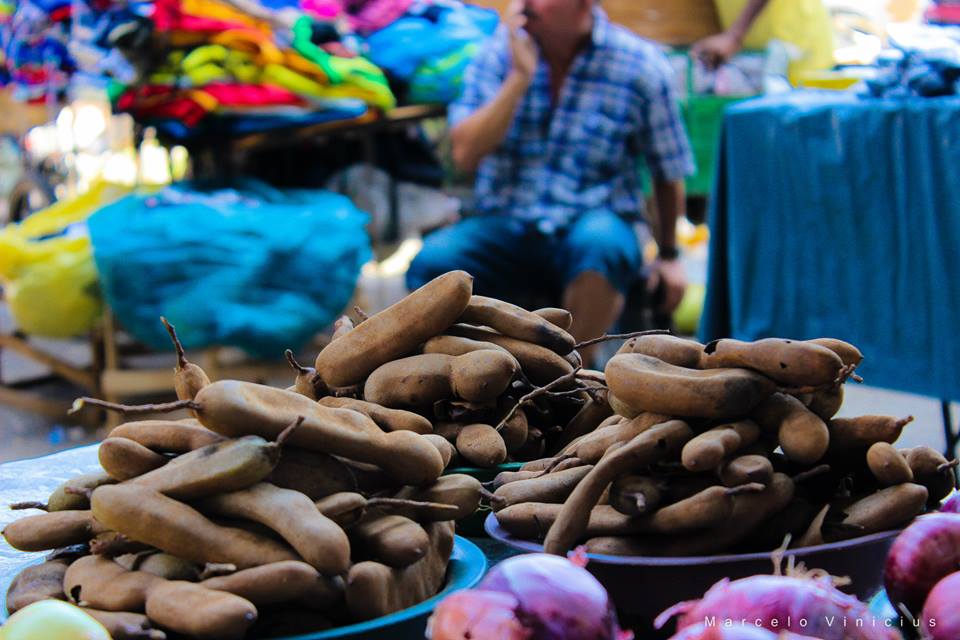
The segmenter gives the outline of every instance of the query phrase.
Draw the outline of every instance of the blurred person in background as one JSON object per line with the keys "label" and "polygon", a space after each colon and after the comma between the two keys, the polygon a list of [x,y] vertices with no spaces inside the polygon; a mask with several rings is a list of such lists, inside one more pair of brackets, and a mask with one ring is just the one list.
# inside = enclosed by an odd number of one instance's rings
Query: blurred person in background
{"label": "blurred person in background", "polygon": [[694,45],[691,52],[710,68],[714,68],[728,61],[743,49],[764,50],[772,39],[776,39],[786,44],[790,50],[791,58],[789,73],[791,82],[796,85],[804,73],[832,68],[834,64],[834,43],[830,15],[822,0],[714,0],[724,31],[704,39]]}
{"label": "blurred person in background", "polygon": [[465,73],[462,94],[449,109],[453,161],[459,171],[476,174],[474,215],[429,236],[407,273],[407,287],[414,288],[451,269],[464,269],[475,276],[475,293],[516,300],[531,291],[556,292],[575,319],[570,331],[579,341],[601,335],[613,326],[624,308],[626,291],[638,280],[643,261],[634,225],[641,218],[644,200],[637,163],[642,158],[651,172],[658,220],[653,230],[660,254],[649,266],[648,288],[662,290],[662,312],[672,311],[682,299],[687,280],[677,252],[675,230],[685,206],[684,178],[693,171],[693,161],[674,90],[672,69],[658,46],[611,22],[595,0],[513,0],[503,26],[486,44]]}

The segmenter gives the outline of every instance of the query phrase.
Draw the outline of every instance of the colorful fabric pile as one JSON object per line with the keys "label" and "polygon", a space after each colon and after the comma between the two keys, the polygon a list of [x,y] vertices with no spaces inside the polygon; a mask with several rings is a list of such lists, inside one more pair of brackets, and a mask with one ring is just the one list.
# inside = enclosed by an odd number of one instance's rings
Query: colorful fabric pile
{"label": "colorful fabric pile", "polygon": [[15,4],[7,0],[0,0],[0,61],[3,67],[2,79],[15,85],[17,99],[40,103],[50,95],[59,93],[67,86],[70,76],[76,69],[74,61],[68,50],[70,31],[71,5],[70,0],[16,0]]}
{"label": "colorful fabric pile", "polygon": [[108,78],[115,107],[177,139],[203,135],[228,135],[337,120],[368,119],[395,107],[399,100],[408,103],[447,103],[457,95],[463,71],[482,40],[497,28],[497,13],[452,0],[159,0],[132,2],[121,0],[74,0],[73,38],[47,39],[43,47],[19,25],[63,20],[63,34],[70,34],[70,0],[16,0],[6,52],[18,85],[37,73],[34,84],[46,79],[52,59],[67,75],[78,67],[86,77]]}

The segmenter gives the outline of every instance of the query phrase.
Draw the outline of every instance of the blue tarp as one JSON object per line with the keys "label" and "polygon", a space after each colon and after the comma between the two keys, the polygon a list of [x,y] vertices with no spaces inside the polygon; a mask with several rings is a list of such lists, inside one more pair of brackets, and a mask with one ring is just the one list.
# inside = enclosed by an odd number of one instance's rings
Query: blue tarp
{"label": "blue tarp", "polygon": [[249,181],[218,189],[187,183],[171,186],[153,194],[134,194],[102,209],[88,220],[102,290],[119,322],[138,339],[156,349],[170,349],[169,340],[158,318],[163,314],[177,327],[185,348],[219,345],[238,346],[257,356],[278,359],[285,348],[297,349],[333,321],[352,296],[362,265],[372,256],[364,226],[369,218],[343,196],[325,191],[278,191],[260,183]]}
{"label": "blue tarp", "polygon": [[825,335],[851,341],[866,354],[860,371],[870,384],[942,398],[960,399],[960,120],[960,98],[877,100],[842,94],[798,93],[754,100],[729,108],[725,120],[714,196],[710,215],[711,237],[708,289],[701,339],[728,337],[751,340],[770,335],[803,339]]}

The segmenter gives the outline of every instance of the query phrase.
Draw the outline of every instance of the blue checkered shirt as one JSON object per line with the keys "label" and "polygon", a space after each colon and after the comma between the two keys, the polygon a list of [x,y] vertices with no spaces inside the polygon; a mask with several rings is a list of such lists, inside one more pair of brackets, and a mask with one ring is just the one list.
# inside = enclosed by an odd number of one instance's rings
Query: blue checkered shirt
{"label": "blue checkered shirt", "polygon": [[[643,158],[655,179],[677,180],[693,173],[694,164],[673,85],[673,71],[658,46],[609,21],[602,9],[595,8],[591,42],[575,57],[554,109],[551,103],[549,68],[542,56],[528,92],[520,104],[502,146],[482,161],[476,177],[476,212],[506,214],[539,221],[541,228],[563,226],[579,213],[604,208],[626,216],[639,216],[644,203],[637,160]],[[483,47],[465,73],[462,95],[449,107],[449,121],[453,126],[493,99],[511,69],[509,32],[502,26]]]}

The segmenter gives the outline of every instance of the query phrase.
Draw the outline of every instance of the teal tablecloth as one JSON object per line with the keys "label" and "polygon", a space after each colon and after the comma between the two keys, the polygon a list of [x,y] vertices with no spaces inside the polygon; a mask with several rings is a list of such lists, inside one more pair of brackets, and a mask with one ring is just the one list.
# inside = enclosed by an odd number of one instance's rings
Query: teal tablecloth
{"label": "teal tablecloth", "polygon": [[960,399],[960,148],[960,99],[869,100],[846,94],[796,93],[747,101],[728,109],[724,124],[715,193],[710,214],[711,242],[707,300],[700,338],[732,337],[751,340],[768,336],[803,338],[827,336],[850,340],[866,354],[860,371],[869,384],[942,398]]}

